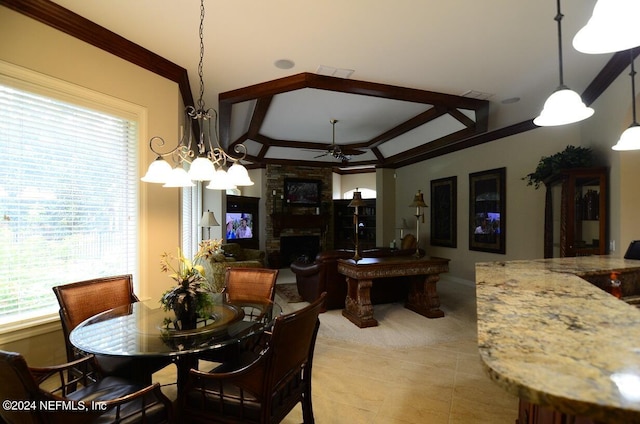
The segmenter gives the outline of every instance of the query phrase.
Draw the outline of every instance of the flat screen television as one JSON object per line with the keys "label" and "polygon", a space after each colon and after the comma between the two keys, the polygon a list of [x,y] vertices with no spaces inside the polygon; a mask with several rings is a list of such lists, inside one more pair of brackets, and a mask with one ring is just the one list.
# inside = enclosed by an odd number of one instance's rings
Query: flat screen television
{"label": "flat screen television", "polygon": [[252,213],[240,212],[227,212],[225,221],[226,225],[226,240],[243,239],[253,239],[254,222]]}

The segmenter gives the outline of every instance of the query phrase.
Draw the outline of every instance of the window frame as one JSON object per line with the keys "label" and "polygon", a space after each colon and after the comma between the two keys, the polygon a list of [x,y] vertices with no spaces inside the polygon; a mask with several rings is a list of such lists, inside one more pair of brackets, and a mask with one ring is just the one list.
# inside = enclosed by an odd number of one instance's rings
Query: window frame
{"label": "window frame", "polygon": [[[50,76],[7,62],[0,60],[0,84],[20,90],[29,92],[104,113],[135,122],[137,127],[137,133],[135,137],[134,158],[136,180],[139,174],[140,160],[139,147],[144,136],[147,123],[147,111],[145,107]],[[58,312],[41,315],[27,319],[13,321],[0,325],[0,344],[6,343],[46,333],[60,327]],[[141,191],[138,183],[135,187],[135,257],[133,261],[133,268],[130,272],[133,276],[134,290],[139,290],[140,255],[141,235],[141,207],[140,203]]]}

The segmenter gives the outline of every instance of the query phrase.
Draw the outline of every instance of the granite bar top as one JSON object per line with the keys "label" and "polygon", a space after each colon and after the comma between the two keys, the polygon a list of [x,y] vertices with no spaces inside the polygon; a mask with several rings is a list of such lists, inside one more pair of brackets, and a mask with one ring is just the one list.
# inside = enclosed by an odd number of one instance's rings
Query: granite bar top
{"label": "granite bar top", "polygon": [[640,261],[601,256],[536,260],[476,263],[476,280],[479,353],[489,377],[506,390],[522,399],[572,415],[588,417],[599,421],[628,423],[640,421],[640,310],[613,296],[578,276],[587,276],[607,273],[611,271],[640,272]]}

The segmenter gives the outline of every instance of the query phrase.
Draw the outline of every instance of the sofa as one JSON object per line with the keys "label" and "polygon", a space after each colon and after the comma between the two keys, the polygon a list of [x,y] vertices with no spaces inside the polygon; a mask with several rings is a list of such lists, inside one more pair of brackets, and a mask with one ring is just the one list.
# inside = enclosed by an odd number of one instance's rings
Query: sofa
{"label": "sofa", "polygon": [[[334,309],[340,309],[344,308],[347,291],[345,276],[338,273],[337,268],[337,259],[350,259],[355,255],[353,250],[340,249],[320,252],[312,263],[296,261],[291,264],[290,268],[295,275],[298,292],[305,301],[312,302],[319,297],[322,292],[327,292],[324,311]],[[381,284],[374,280],[371,290],[371,300],[372,304],[390,303],[406,299],[409,287],[404,278],[397,278],[397,284],[391,284],[387,281]],[[362,251],[361,257],[408,256],[415,254],[416,249],[403,249],[375,248]]]}
{"label": "sofa", "polygon": [[222,253],[212,255],[202,264],[205,268],[205,276],[212,288],[216,292],[220,292],[224,286],[225,274],[227,268],[232,267],[259,268],[265,267],[265,252],[257,249],[244,248],[238,243],[221,244]]}

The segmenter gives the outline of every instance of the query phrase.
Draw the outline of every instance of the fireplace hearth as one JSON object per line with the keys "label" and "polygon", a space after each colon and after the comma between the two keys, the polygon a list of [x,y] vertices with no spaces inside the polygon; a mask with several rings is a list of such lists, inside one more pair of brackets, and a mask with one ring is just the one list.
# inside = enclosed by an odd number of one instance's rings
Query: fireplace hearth
{"label": "fireplace hearth", "polygon": [[287,266],[297,260],[313,262],[320,249],[320,236],[316,235],[299,235],[297,236],[286,236],[280,237],[280,256],[283,266]]}

